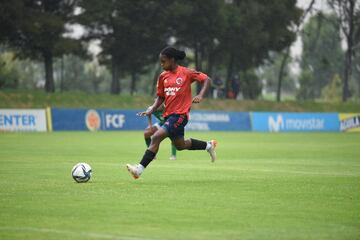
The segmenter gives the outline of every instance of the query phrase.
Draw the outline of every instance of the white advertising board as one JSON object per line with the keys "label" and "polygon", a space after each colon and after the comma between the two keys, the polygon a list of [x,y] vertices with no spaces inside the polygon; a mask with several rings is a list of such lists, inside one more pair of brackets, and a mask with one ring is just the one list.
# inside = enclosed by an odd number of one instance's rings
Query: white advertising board
{"label": "white advertising board", "polygon": [[47,131],[46,116],[45,109],[0,109],[0,131],[36,131],[43,132]]}

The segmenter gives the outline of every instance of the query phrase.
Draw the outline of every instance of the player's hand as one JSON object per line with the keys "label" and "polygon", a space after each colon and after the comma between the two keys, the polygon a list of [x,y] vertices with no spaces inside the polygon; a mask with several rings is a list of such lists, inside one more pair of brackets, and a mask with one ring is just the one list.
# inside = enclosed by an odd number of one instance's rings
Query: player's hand
{"label": "player's hand", "polygon": [[141,112],[137,113],[137,116],[151,116],[152,112],[153,112],[153,108],[151,107],[152,106],[148,107],[146,111]]}
{"label": "player's hand", "polygon": [[139,116],[151,116],[152,113],[147,111],[143,111],[145,112],[140,112],[135,115]]}
{"label": "player's hand", "polygon": [[203,97],[199,95],[195,96],[192,100],[193,103],[200,103],[202,101]]}

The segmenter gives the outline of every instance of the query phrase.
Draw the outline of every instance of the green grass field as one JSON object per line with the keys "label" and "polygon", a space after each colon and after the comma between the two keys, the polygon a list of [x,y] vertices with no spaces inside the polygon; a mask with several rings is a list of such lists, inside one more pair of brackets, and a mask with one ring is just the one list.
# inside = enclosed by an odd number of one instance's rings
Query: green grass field
{"label": "green grass field", "polygon": [[[67,239],[123,239],[127,240],[150,239],[277,239],[360,239],[360,134],[332,134],[328,133],[284,134],[237,133],[212,132],[208,133],[188,132],[186,136],[202,139],[216,138],[219,142],[218,149],[218,161],[212,164],[206,151],[179,151],[177,161],[169,160],[170,147],[168,139],[164,142],[158,155],[139,180],[132,179],[125,168],[125,163],[137,163],[145,150],[141,132],[60,132],[47,134],[41,133],[0,133],[0,239],[34,239],[38,240]],[[78,162],[87,162],[93,167],[93,177],[88,183],[80,184],[74,182],[70,175],[71,167]]]}

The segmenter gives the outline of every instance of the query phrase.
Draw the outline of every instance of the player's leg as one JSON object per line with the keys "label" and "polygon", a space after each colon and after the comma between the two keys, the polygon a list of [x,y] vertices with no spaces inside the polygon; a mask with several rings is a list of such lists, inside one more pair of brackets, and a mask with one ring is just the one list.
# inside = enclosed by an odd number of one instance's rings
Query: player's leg
{"label": "player's leg", "polygon": [[151,143],[147,150],[149,150],[156,154],[158,151],[160,144],[164,139],[168,137],[168,134],[166,129],[161,127],[152,135],[151,139]]}
{"label": "player's leg", "polygon": [[184,137],[178,137],[174,139],[173,138],[173,143],[176,147],[177,150],[207,150],[211,157],[213,163],[216,159],[216,154],[215,149],[217,145],[217,141],[215,140],[205,141],[189,138],[191,139],[184,139]]}
{"label": "player's leg", "polygon": [[135,179],[139,178],[142,173],[144,170],[150,163],[154,158],[155,157],[157,152],[158,152],[159,146],[162,140],[169,136],[168,135],[167,131],[163,128],[159,128],[152,136],[151,138],[151,142],[148,148],[145,152],[139,164],[137,165],[132,165],[128,164],[126,165],[128,170],[132,175]]}
{"label": "player's leg", "polygon": [[[151,126],[152,127],[147,127],[144,132],[144,136],[145,142],[147,147],[149,147],[151,142],[151,137],[160,127],[161,126],[157,123],[156,123]],[[154,160],[156,158],[155,156]]]}
{"label": "player's leg", "polygon": [[176,160],[176,148],[171,142],[171,153],[170,160]]}
{"label": "player's leg", "polygon": [[155,128],[153,127],[155,126],[150,126],[152,127],[147,127],[144,131],[144,137],[146,146],[149,147],[151,140],[151,136],[155,133],[157,129]]}
{"label": "player's leg", "polygon": [[147,147],[149,147],[149,146],[151,142],[151,136],[157,131],[159,127],[158,124],[155,124],[150,127],[147,127],[144,131],[144,139]]}
{"label": "player's leg", "polygon": [[192,150],[207,150],[209,153],[213,162],[215,161],[216,157],[215,149],[216,147],[217,142],[215,140],[211,140],[207,142],[205,141],[194,139],[184,139],[184,129],[188,121],[186,115],[174,115],[166,121],[168,126],[168,133],[170,138],[175,146],[177,150],[185,150],[183,149]]}

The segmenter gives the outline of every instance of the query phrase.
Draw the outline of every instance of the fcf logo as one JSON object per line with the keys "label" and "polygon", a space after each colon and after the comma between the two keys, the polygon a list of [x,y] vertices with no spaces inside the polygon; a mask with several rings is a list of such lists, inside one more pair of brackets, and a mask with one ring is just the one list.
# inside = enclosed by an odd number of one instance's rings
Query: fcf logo
{"label": "fcf logo", "polygon": [[278,132],[282,129],[284,128],[284,122],[282,116],[283,115],[277,115],[276,120],[271,116],[268,118],[268,127],[270,132]]}
{"label": "fcf logo", "polygon": [[91,131],[95,131],[99,129],[100,129],[101,123],[101,119],[99,115],[96,110],[90,110],[86,113],[85,120],[87,128]]}
{"label": "fcf logo", "polygon": [[106,128],[123,128],[123,126],[125,123],[125,115],[123,114],[106,114],[105,117],[106,124]]}

